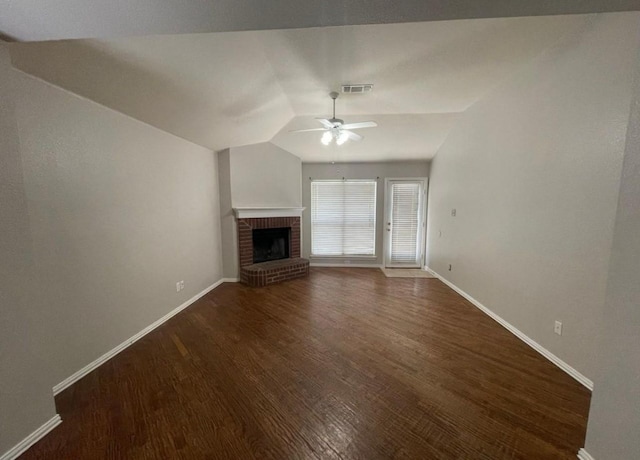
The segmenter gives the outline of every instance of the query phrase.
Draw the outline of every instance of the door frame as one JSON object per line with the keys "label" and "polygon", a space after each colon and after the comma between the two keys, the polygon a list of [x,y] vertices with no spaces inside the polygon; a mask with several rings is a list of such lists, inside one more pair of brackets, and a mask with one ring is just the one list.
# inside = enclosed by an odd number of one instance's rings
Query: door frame
{"label": "door frame", "polygon": [[390,233],[387,228],[387,224],[390,211],[389,182],[396,181],[423,182],[423,190],[422,203],[420,207],[420,219],[421,223],[419,240],[420,244],[420,256],[418,259],[418,267],[423,269],[426,262],[426,245],[427,219],[428,177],[386,177],[384,183],[384,199],[383,220],[382,224],[383,228],[383,255],[382,259],[383,263],[383,268],[402,268],[387,266],[387,257]]}

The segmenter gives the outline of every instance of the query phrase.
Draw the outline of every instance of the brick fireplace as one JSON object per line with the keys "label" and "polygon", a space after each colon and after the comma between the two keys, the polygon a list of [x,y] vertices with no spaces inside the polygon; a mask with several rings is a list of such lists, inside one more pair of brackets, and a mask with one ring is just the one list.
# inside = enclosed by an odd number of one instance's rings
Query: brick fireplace
{"label": "brick fireplace", "polygon": [[[239,252],[240,281],[251,286],[259,287],[305,276],[309,274],[309,260],[301,258],[301,216],[302,208],[264,209],[248,209],[235,209],[237,224]],[[254,235],[259,234],[253,230],[273,229],[279,238],[289,238],[286,242],[286,252],[274,251],[274,260],[269,260],[265,262],[256,262],[256,260],[263,260],[265,256],[264,248],[258,249],[254,247]]]}

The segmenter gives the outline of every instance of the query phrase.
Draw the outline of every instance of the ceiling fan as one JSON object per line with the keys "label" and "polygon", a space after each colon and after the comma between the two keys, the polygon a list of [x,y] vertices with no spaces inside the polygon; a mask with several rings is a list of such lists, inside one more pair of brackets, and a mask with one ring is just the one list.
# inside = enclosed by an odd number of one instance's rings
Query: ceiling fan
{"label": "ceiling fan", "polygon": [[354,123],[344,124],[344,120],[335,118],[335,103],[339,95],[336,91],[329,94],[333,101],[333,115],[331,119],[319,118],[315,118],[324,126],[320,128],[305,129],[289,131],[293,133],[317,131],[325,131],[320,141],[325,145],[329,145],[334,139],[337,145],[343,145],[347,140],[360,141],[363,137],[351,131],[355,129],[370,128],[378,126],[376,122],[372,121],[358,122]]}

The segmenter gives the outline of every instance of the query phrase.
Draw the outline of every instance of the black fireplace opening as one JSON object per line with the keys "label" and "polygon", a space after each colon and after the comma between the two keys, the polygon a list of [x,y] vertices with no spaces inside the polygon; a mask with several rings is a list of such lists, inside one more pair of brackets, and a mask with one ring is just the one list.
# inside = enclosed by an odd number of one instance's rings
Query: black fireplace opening
{"label": "black fireplace opening", "polygon": [[253,263],[257,263],[288,258],[289,258],[290,227],[281,227],[283,228],[253,229]]}

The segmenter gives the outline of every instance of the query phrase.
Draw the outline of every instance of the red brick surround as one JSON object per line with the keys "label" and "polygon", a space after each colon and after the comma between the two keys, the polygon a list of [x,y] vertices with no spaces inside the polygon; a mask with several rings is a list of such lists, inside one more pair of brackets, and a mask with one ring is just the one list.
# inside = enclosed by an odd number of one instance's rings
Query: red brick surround
{"label": "red brick surround", "polygon": [[283,281],[306,276],[309,274],[309,260],[301,258],[288,258],[279,260],[264,262],[243,267],[241,270],[241,276],[240,281],[254,287],[261,287]]}
{"label": "red brick surround", "polygon": [[[263,286],[290,279],[306,276],[309,272],[309,261],[301,258],[301,243],[300,238],[301,226],[300,217],[269,217],[267,218],[241,218],[237,219],[238,238],[239,250],[240,281],[255,287]],[[253,229],[283,228],[281,227],[291,227],[289,246],[290,258],[254,264],[253,259]]]}

